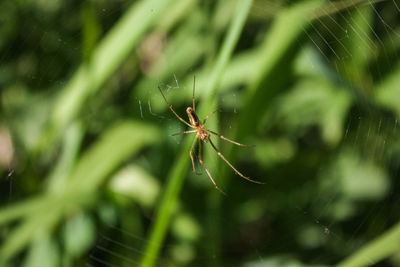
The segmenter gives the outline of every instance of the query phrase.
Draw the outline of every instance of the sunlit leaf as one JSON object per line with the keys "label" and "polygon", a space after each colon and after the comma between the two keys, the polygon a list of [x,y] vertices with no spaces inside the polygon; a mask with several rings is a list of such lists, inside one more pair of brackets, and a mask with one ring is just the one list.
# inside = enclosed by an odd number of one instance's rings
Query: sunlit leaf
{"label": "sunlit leaf", "polygon": [[134,165],[129,165],[117,173],[111,180],[109,186],[112,191],[117,194],[121,194],[129,197],[141,204],[148,207],[153,205],[155,201],[159,194],[160,186],[157,180],[147,172],[143,169],[138,166]]}
{"label": "sunlit leaf", "polygon": [[87,215],[83,213],[79,212],[70,216],[66,222],[64,230],[64,235],[65,247],[66,251],[71,257],[76,258],[84,252],[88,250],[95,240],[96,235],[95,232],[96,227],[95,226],[92,219]]}

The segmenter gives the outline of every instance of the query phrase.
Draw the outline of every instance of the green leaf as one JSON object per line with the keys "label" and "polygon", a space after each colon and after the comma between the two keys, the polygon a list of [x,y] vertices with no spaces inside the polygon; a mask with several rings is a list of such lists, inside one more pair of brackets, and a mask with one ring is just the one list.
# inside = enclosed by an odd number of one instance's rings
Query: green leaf
{"label": "green leaf", "polygon": [[158,141],[160,137],[160,133],[156,127],[145,123],[133,121],[126,121],[118,123],[114,126],[95,143],[81,158],[71,176],[71,187],[80,190],[84,188],[92,191],[97,189],[112,172],[119,165],[133,154],[135,154],[143,147]]}
{"label": "green leaf", "polygon": [[327,143],[331,145],[335,145],[340,141],[344,129],[343,125],[351,103],[351,97],[344,88],[340,88],[321,78],[317,79],[306,79],[298,82],[294,88],[280,99],[277,106],[278,120],[281,126],[292,133],[293,135],[301,133],[301,129],[307,126],[319,125],[322,132],[322,136]]}
{"label": "green leaf", "polygon": [[140,122],[127,121],[118,123],[109,130],[83,154],[73,171],[67,182],[63,191],[55,193],[48,193],[42,197],[29,200],[23,203],[14,205],[0,211],[0,223],[4,223],[22,216],[26,217],[20,226],[16,227],[10,234],[6,241],[0,249],[0,259],[5,261],[12,257],[18,252],[25,247],[28,242],[39,232],[51,232],[53,228],[59,221],[65,213],[71,209],[75,209],[89,205],[98,193],[99,188],[118,166],[134,154],[138,153],[140,149],[148,145],[155,143],[159,140],[159,132],[156,127]]}
{"label": "green leaf", "polygon": [[43,233],[35,238],[32,243],[24,264],[24,267],[55,267],[60,266],[59,260],[60,258],[58,247],[56,243],[48,233]]}
{"label": "green leaf", "polygon": [[115,193],[127,196],[137,201],[138,203],[147,207],[153,206],[156,200],[159,195],[160,190],[160,186],[159,181],[149,174],[147,171],[136,165],[129,165],[117,173],[111,180],[109,184],[109,188]]}
{"label": "green leaf", "polygon": [[376,87],[374,94],[376,102],[381,105],[391,110],[396,113],[399,118],[400,116],[400,85],[399,87],[400,81],[400,64],[397,64],[393,71]]}
{"label": "green leaf", "polygon": [[256,72],[249,88],[246,106],[239,122],[240,126],[236,129],[241,133],[236,136],[245,136],[256,124],[260,116],[260,110],[265,110],[265,106],[269,104],[274,95],[288,82],[288,72],[297,55],[300,50],[301,44],[298,40],[306,37],[305,32],[310,24],[310,15],[313,9],[321,5],[323,1],[306,1],[283,10],[279,13],[265,37],[258,60],[253,68]]}
{"label": "green leaf", "polygon": [[178,238],[182,240],[188,241],[192,241],[193,242],[199,239],[201,231],[200,225],[198,223],[193,217],[188,214],[182,213],[181,213],[175,217],[173,222],[172,225],[172,231],[174,235]]}
{"label": "green leaf", "polygon": [[65,248],[67,253],[74,258],[80,256],[84,252],[88,250],[93,243],[95,239],[95,226],[91,218],[85,213],[80,212],[69,217],[65,224],[64,233]]}
{"label": "green leaf", "polygon": [[38,145],[45,145],[42,149],[50,145],[52,140],[58,136],[79,112],[84,104],[86,99],[97,91],[104,84],[123,61],[136,44],[137,45],[143,35],[158,19],[173,1],[171,0],[147,0],[137,2],[130,8],[120,20],[98,45],[93,52],[90,62],[84,62],[79,68],[62,91],[56,104],[50,122],[51,126],[48,132],[42,137],[42,142]]}

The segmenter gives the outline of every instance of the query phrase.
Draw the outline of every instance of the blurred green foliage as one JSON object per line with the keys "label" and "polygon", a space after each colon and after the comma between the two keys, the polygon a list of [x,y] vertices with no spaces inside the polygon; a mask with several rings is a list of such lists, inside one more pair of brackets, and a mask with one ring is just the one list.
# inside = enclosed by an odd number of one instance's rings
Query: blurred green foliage
{"label": "blurred green foliage", "polygon": [[[398,123],[400,112],[400,42],[399,5],[397,1],[301,1],[245,0],[207,1],[182,0],[97,1],[1,1],[0,6],[0,167],[1,180],[0,235],[0,266],[323,266],[337,264],[341,266],[399,266],[399,213],[400,133]],[[226,157],[245,175],[267,183],[263,185],[252,184],[235,175],[209,146],[205,144],[204,161],[218,184],[228,195],[223,195],[215,189],[204,171],[198,177],[191,172],[189,153],[194,135],[170,136],[186,128],[169,110],[157,88],[161,87],[173,108],[185,119],[185,108],[192,104],[192,83],[196,76],[196,111],[201,119],[217,108],[219,112],[207,121],[207,127],[241,143],[255,144],[255,148],[238,148],[217,138],[213,139]]]}

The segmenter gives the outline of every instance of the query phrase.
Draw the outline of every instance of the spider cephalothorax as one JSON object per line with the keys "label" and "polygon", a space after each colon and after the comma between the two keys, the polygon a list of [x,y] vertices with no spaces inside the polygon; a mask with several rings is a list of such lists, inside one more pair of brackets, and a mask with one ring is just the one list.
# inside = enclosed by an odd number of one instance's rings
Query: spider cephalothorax
{"label": "spider cephalothorax", "polygon": [[192,126],[194,126],[196,130],[196,136],[204,142],[208,142],[207,141],[210,136],[211,135],[207,133],[207,130],[201,123],[193,108],[192,107],[188,107],[186,110],[187,114],[188,114],[189,120]]}

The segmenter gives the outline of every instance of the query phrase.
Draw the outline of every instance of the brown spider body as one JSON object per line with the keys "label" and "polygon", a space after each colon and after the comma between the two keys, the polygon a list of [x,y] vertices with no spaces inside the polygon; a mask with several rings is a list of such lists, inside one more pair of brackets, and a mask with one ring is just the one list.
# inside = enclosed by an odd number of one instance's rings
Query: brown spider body
{"label": "brown spider body", "polygon": [[196,130],[196,136],[204,142],[206,143],[207,142],[209,137],[210,137],[210,134],[207,133],[207,130],[202,124],[198,118],[198,117],[192,107],[188,107],[186,110],[187,114],[188,114],[189,120],[191,124]]}
{"label": "brown spider body", "polygon": [[169,108],[176,117],[183,123],[194,130],[183,131],[172,135],[196,133],[196,137],[193,141],[192,147],[190,151],[190,156],[192,163],[193,173],[198,174],[196,170],[194,160],[193,151],[198,139],[199,140],[203,141],[199,143],[199,153],[198,155],[200,164],[203,166],[208,176],[214,185],[216,189],[225,194],[217,185],[203,161],[202,157],[202,142],[210,144],[220,158],[224,160],[240,177],[254,183],[263,184],[263,182],[257,181],[245,176],[234,167],[222,154],[217,148],[212,141],[209,134],[215,135],[224,140],[239,146],[245,147],[246,145],[237,142],[227,138],[218,133],[208,129],[204,126],[209,117],[210,116],[216,113],[217,110],[213,111],[204,118],[202,123],[195,112],[195,79],[193,85],[193,107],[188,107],[186,110],[189,120],[188,122],[179,116],[168,102],[160,87],[158,87],[161,94]]}
{"label": "brown spider body", "polygon": [[197,128],[196,127],[197,134],[196,132],[196,136],[202,140],[202,141],[206,143],[208,140],[210,136],[211,135],[207,133],[206,129],[202,126],[201,126]]}

